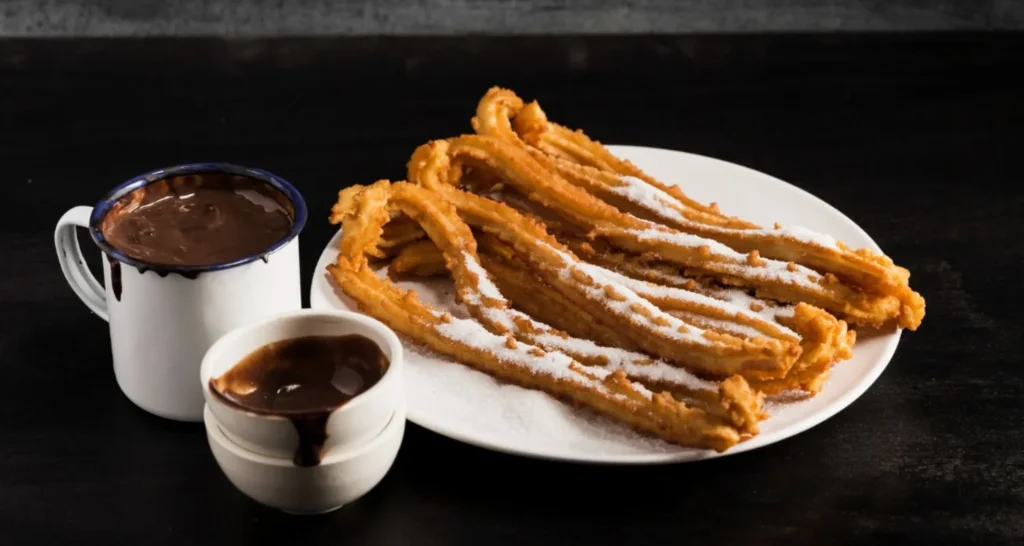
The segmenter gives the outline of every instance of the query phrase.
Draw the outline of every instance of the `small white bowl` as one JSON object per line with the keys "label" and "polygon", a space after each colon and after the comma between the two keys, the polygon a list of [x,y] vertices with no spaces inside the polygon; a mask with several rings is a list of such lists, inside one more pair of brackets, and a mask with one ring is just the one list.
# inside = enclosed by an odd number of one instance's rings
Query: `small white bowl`
{"label": "small white bowl", "polygon": [[306,515],[330,512],[359,499],[378,485],[390,469],[397,455],[404,436],[406,417],[406,408],[404,400],[381,433],[363,445],[327,454],[318,466],[297,466],[289,459],[278,459],[255,454],[243,449],[230,441],[207,405],[204,409],[204,419],[209,445],[218,464],[230,482],[244,494],[259,503],[289,513]]}
{"label": "small white bowl", "polygon": [[208,349],[201,364],[200,377],[206,404],[220,424],[224,434],[235,444],[254,453],[274,458],[293,458],[299,446],[299,434],[291,420],[285,417],[254,413],[225,402],[221,397],[210,392],[210,380],[223,374],[253,351],[269,343],[302,336],[359,334],[365,336],[378,345],[390,361],[389,367],[378,382],[331,413],[326,424],[327,439],[320,453],[325,453],[363,444],[381,432],[399,405],[404,404],[404,390],[402,382],[403,352],[401,343],[393,331],[372,317],[347,311],[317,311],[305,309],[285,313],[233,330],[219,339]]}

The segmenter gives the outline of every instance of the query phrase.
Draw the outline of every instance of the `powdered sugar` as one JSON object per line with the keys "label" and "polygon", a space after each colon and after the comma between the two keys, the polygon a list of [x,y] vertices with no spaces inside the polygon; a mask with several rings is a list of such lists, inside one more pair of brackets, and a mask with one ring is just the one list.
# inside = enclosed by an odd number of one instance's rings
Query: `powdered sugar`
{"label": "powdered sugar", "polygon": [[608,189],[615,194],[627,199],[666,220],[672,221],[682,228],[699,229],[709,232],[735,236],[759,236],[778,237],[831,250],[840,250],[837,241],[829,235],[796,225],[767,229],[754,228],[748,229],[727,228],[695,222],[685,217],[680,211],[681,205],[678,200],[662,190],[638,178],[630,176],[624,176],[619,179],[625,184],[618,186],[609,186]]}
{"label": "powdered sugar", "polygon": [[[587,367],[598,377],[603,378],[613,371],[621,370],[635,380],[673,384],[693,390],[704,390],[717,388],[713,382],[702,380],[686,370],[652,358],[646,355],[618,348],[600,346],[589,340],[562,336],[555,333],[554,329],[517,310],[479,306],[480,310],[488,320],[512,332],[518,331],[516,321],[525,321],[533,332],[543,332],[534,336],[533,342],[547,350],[604,359],[607,364],[601,368]],[[454,320],[444,325],[444,335],[468,345],[480,347],[502,358],[512,361],[538,358],[528,353],[534,346],[518,343],[513,350],[505,346],[506,339],[494,335],[472,320]],[[465,252],[463,256],[467,269],[481,279],[479,290],[488,297],[503,303],[507,302],[496,286],[489,280],[485,270],[473,255]],[[554,371],[563,368],[570,371],[563,358],[555,358],[560,362],[537,362],[537,366]],[[473,304],[480,305],[479,299],[474,292],[469,296]],[[634,386],[640,392],[646,392],[644,387],[638,384]],[[488,336],[479,336],[480,331],[486,332]],[[566,356],[553,352],[548,354]]]}
{"label": "powdered sugar", "polygon": [[643,207],[668,220],[684,223],[689,221],[674,207],[678,206],[678,200],[662,190],[638,178],[626,175],[619,178],[625,184],[618,186],[608,186],[609,190],[613,193]]}
{"label": "powdered sugar", "polygon": [[[749,304],[742,306],[679,288],[658,285],[635,279],[607,269],[591,264],[584,264],[584,270],[588,272],[595,271],[609,279],[633,290],[642,297],[648,297],[683,301],[697,305],[713,307],[731,315],[741,315],[755,321],[762,321],[767,319],[751,310]],[[745,337],[755,337],[762,335],[754,328],[740,324],[731,323],[724,320],[718,320],[716,324],[729,325],[733,330],[721,329],[733,333],[744,332]],[[774,327],[793,337],[800,338],[797,333],[768,319]]]}
{"label": "powdered sugar", "polygon": [[[561,274],[563,278],[572,280],[574,271],[588,276],[595,281],[595,285],[580,284],[589,297],[604,302],[612,313],[646,327],[664,337],[701,345],[710,345],[714,343],[703,336],[703,330],[688,324],[664,312],[623,285],[615,283],[601,275],[599,271],[586,271],[587,264],[579,262],[569,255],[552,247],[547,247],[561,258],[563,267]],[[602,287],[610,287],[621,297],[619,301],[608,296]],[[636,309],[643,309],[648,314],[647,318]],[[662,324],[655,323],[653,318],[659,318]]]}
{"label": "powdered sugar", "polygon": [[[465,295],[467,304],[471,305],[479,311],[485,319],[509,332],[515,332],[516,326],[510,317],[510,312],[507,308],[508,304],[506,299],[497,287],[490,279],[485,270],[475,256],[467,252],[463,252],[463,261],[467,269],[479,279],[475,285],[470,285],[470,291]],[[483,296],[495,301],[500,305],[507,306],[503,309],[484,305],[481,296]]]}
{"label": "powdered sugar", "polygon": [[[436,326],[438,333],[450,340],[491,354],[506,364],[524,368],[535,374],[549,376],[557,380],[569,381],[581,384],[603,394],[624,399],[620,394],[611,392],[601,381],[613,372],[609,369],[582,365],[567,355],[557,351],[546,351],[532,344],[506,338],[492,333],[476,321],[451,317],[448,321]],[[633,391],[649,400],[653,397],[653,393],[640,384],[633,383],[631,386]],[[579,372],[584,369],[586,373]]]}
{"label": "powdered sugar", "polygon": [[693,390],[717,390],[716,383],[701,379],[686,370],[632,351],[617,348],[603,347],[589,340],[569,337],[565,338],[552,334],[543,334],[535,337],[534,341],[543,346],[558,349],[573,354],[605,358],[607,362],[603,367],[609,371],[621,370],[630,377],[640,381],[673,384]]}
{"label": "powdered sugar", "polygon": [[836,239],[827,234],[818,232],[802,226],[796,225],[789,225],[770,230],[765,229],[760,231],[766,234],[771,234],[782,235],[787,238],[813,245],[834,250],[840,250]]}
{"label": "powdered sugar", "polygon": [[463,259],[467,269],[475,275],[479,279],[477,285],[480,294],[484,297],[504,302],[504,298],[497,286],[491,281],[486,271],[475,257],[471,254],[467,252],[463,252]]}
{"label": "powdered sugar", "polygon": [[742,290],[733,288],[707,288],[705,289],[712,297],[728,301],[737,306],[744,307],[750,309],[757,309],[756,313],[766,319],[777,322],[777,318],[783,318],[792,317],[795,313],[795,306],[789,305],[771,305],[767,302],[753,296]]}
{"label": "powdered sugar", "polygon": [[[502,361],[518,364],[529,368],[534,372],[554,377],[558,379],[575,380],[588,379],[569,367],[576,361],[561,352],[551,352],[541,351],[538,347],[517,341],[510,348],[506,338],[493,334],[476,321],[454,318],[437,326],[437,331],[450,340],[483,350],[494,355]],[[602,378],[608,374],[608,370],[594,370],[594,374]]]}
{"label": "powdered sugar", "polygon": [[820,275],[806,267],[770,259],[761,259],[761,265],[755,267],[745,264],[746,256],[719,242],[683,232],[654,228],[641,230],[627,230],[626,233],[642,241],[654,241],[663,242],[686,248],[694,248],[705,247],[713,255],[733,261],[733,263],[716,263],[715,267],[723,273],[748,278],[759,278],[788,285],[795,285],[811,290],[820,291],[822,286],[817,283],[822,279]]}
{"label": "powdered sugar", "polygon": [[722,243],[696,235],[675,230],[652,224],[647,229],[628,230],[629,234],[636,236],[639,240],[668,242],[681,247],[692,248],[706,247],[713,254],[725,258],[742,261],[746,260],[746,255],[736,251]]}

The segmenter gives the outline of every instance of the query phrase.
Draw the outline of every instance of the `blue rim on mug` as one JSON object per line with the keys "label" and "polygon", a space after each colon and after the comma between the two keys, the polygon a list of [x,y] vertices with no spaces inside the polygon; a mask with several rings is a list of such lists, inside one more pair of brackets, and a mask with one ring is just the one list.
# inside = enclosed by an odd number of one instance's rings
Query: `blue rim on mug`
{"label": "blue rim on mug", "polygon": [[[93,240],[104,253],[120,262],[142,269],[157,269],[169,272],[198,273],[222,270],[246,264],[266,257],[291,242],[303,229],[307,219],[307,209],[304,199],[297,189],[284,179],[267,171],[260,169],[219,162],[204,162],[180,165],[159,169],[135,176],[112,189],[94,206],[89,223],[89,231]],[[248,177],[264,182],[284,194],[294,207],[294,215],[290,231],[287,235],[259,253],[246,256],[232,261],[200,266],[182,266],[170,264],[155,264],[132,258],[119,251],[107,242],[100,228],[103,219],[112,206],[122,197],[147,185],[171,178],[196,174],[231,174]]]}

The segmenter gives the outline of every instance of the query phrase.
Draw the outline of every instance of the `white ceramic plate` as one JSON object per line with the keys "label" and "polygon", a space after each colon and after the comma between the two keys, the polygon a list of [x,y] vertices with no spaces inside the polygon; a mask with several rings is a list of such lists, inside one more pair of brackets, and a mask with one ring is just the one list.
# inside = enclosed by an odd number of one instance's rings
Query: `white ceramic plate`
{"label": "white ceramic plate", "polygon": [[[860,397],[882,372],[896,350],[901,331],[872,332],[861,329],[853,358],[837,365],[831,378],[817,397],[803,400],[769,403],[770,418],[761,424],[760,434],[720,455],[712,451],[682,448],[651,440],[585,410],[575,410],[539,392],[502,384],[484,374],[439,355],[425,352],[403,339],[406,350],[406,388],[409,401],[408,420],[455,440],[498,451],[537,458],[594,463],[645,464],[694,461],[747,451],[796,435],[826,420]],[[717,202],[725,213],[766,225],[776,222],[799,225],[828,233],[852,246],[881,251],[871,237],[839,211],[809,193],[763,173],[723,161],[677,151],[628,146],[609,146],[612,152],[631,161],[662,182],[681,185],[687,194],[702,202]],[[312,279],[310,302],[313,308],[357,309],[326,272],[326,266],[336,259],[339,234],[324,249]],[[455,309],[450,281],[405,282],[400,285],[417,290],[425,302]]]}

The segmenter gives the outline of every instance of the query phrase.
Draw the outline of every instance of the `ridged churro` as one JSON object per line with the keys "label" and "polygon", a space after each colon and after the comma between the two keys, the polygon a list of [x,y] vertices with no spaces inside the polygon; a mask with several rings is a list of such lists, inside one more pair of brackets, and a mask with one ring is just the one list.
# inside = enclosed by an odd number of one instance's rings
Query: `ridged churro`
{"label": "ridged churro", "polygon": [[[476,244],[468,225],[462,222],[450,200],[459,198],[461,192],[453,189],[441,195],[411,184],[380,181],[372,186],[343,189],[332,212],[332,222],[343,224],[339,258],[329,269],[343,290],[360,304],[361,308],[398,331],[442,353],[508,381],[548,392],[588,407],[644,431],[682,445],[724,450],[739,441],[742,434],[754,433],[762,416],[761,398],[737,375],[713,384],[646,356],[598,346],[592,342],[573,338],[510,308],[476,257]],[[412,293],[403,291],[373,272],[367,258],[396,209],[420,224],[429,238],[440,248],[457,287],[460,302],[466,305],[475,320],[459,319],[424,306]],[[661,377],[677,385],[688,385],[702,405],[715,410],[687,406],[667,393],[654,393],[628,376]],[[570,354],[603,366],[586,366]]]}
{"label": "ridged churro", "polygon": [[[412,341],[501,380],[547,393],[678,445],[723,451],[760,432],[765,397],[795,390],[812,396],[821,390],[835,365],[852,357],[858,324],[916,329],[924,317],[925,300],[909,287],[910,272],[883,254],[850,247],[829,235],[797,226],[764,227],[724,213],[717,204],[696,202],[679,186],[656,179],[581,132],[551,122],[537,102],[524,103],[513,91],[492,87],[479,102],[471,122],[474,133],[433,140],[416,148],[407,162],[407,181],[383,181],[340,190],[330,221],[342,225],[338,259],[328,269],[340,288],[365,311]],[[405,276],[450,278],[468,319],[431,307],[393,282]]]}
{"label": "ridged churro", "polygon": [[693,275],[713,277],[726,284],[753,289],[766,298],[793,303],[805,302],[824,309],[852,323],[880,326],[891,320],[910,321],[915,328],[917,313],[906,309],[897,296],[867,291],[843,282],[831,273],[823,274],[795,263],[760,257],[756,251],[743,254],[721,243],[630,215],[601,200],[547,168],[524,148],[494,137],[477,135],[463,135],[449,139],[433,141],[417,148],[408,165],[409,181],[434,188],[446,185],[458,185],[461,174],[467,167],[501,174],[506,184],[541,207],[556,212],[579,231],[584,231],[607,242],[618,249],[637,255],[657,256],[662,260],[680,267]]}
{"label": "ridged churro", "polygon": [[[744,220],[723,215],[715,204],[705,205],[690,198],[677,186],[669,186],[648,175],[628,161],[620,160],[580,130],[573,131],[550,121],[537,102],[526,104],[511,91],[493,87],[480,101],[472,125],[479,134],[491,136],[524,149],[561,180],[577,186],[635,218],[658,225],[652,228],[620,223],[605,234],[629,252],[666,252],[668,260],[705,273],[704,269],[694,265],[693,248],[707,255],[708,261],[719,263],[719,267],[707,268],[706,274],[721,276],[731,283],[744,286],[760,284],[736,266],[746,260],[756,266],[776,270],[764,275],[775,283],[762,289],[768,297],[790,301],[802,298],[843,316],[853,323],[880,326],[894,316],[901,326],[914,331],[924,317],[924,298],[909,288],[909,271],[894,264],[891,258],[865,249],[852,249],[829,235],[801,227],[776,225],[766,229]],[[822,295],[808,284],[829,285]],[[788,268],[785,273],[776,265],[780,263]]]}

